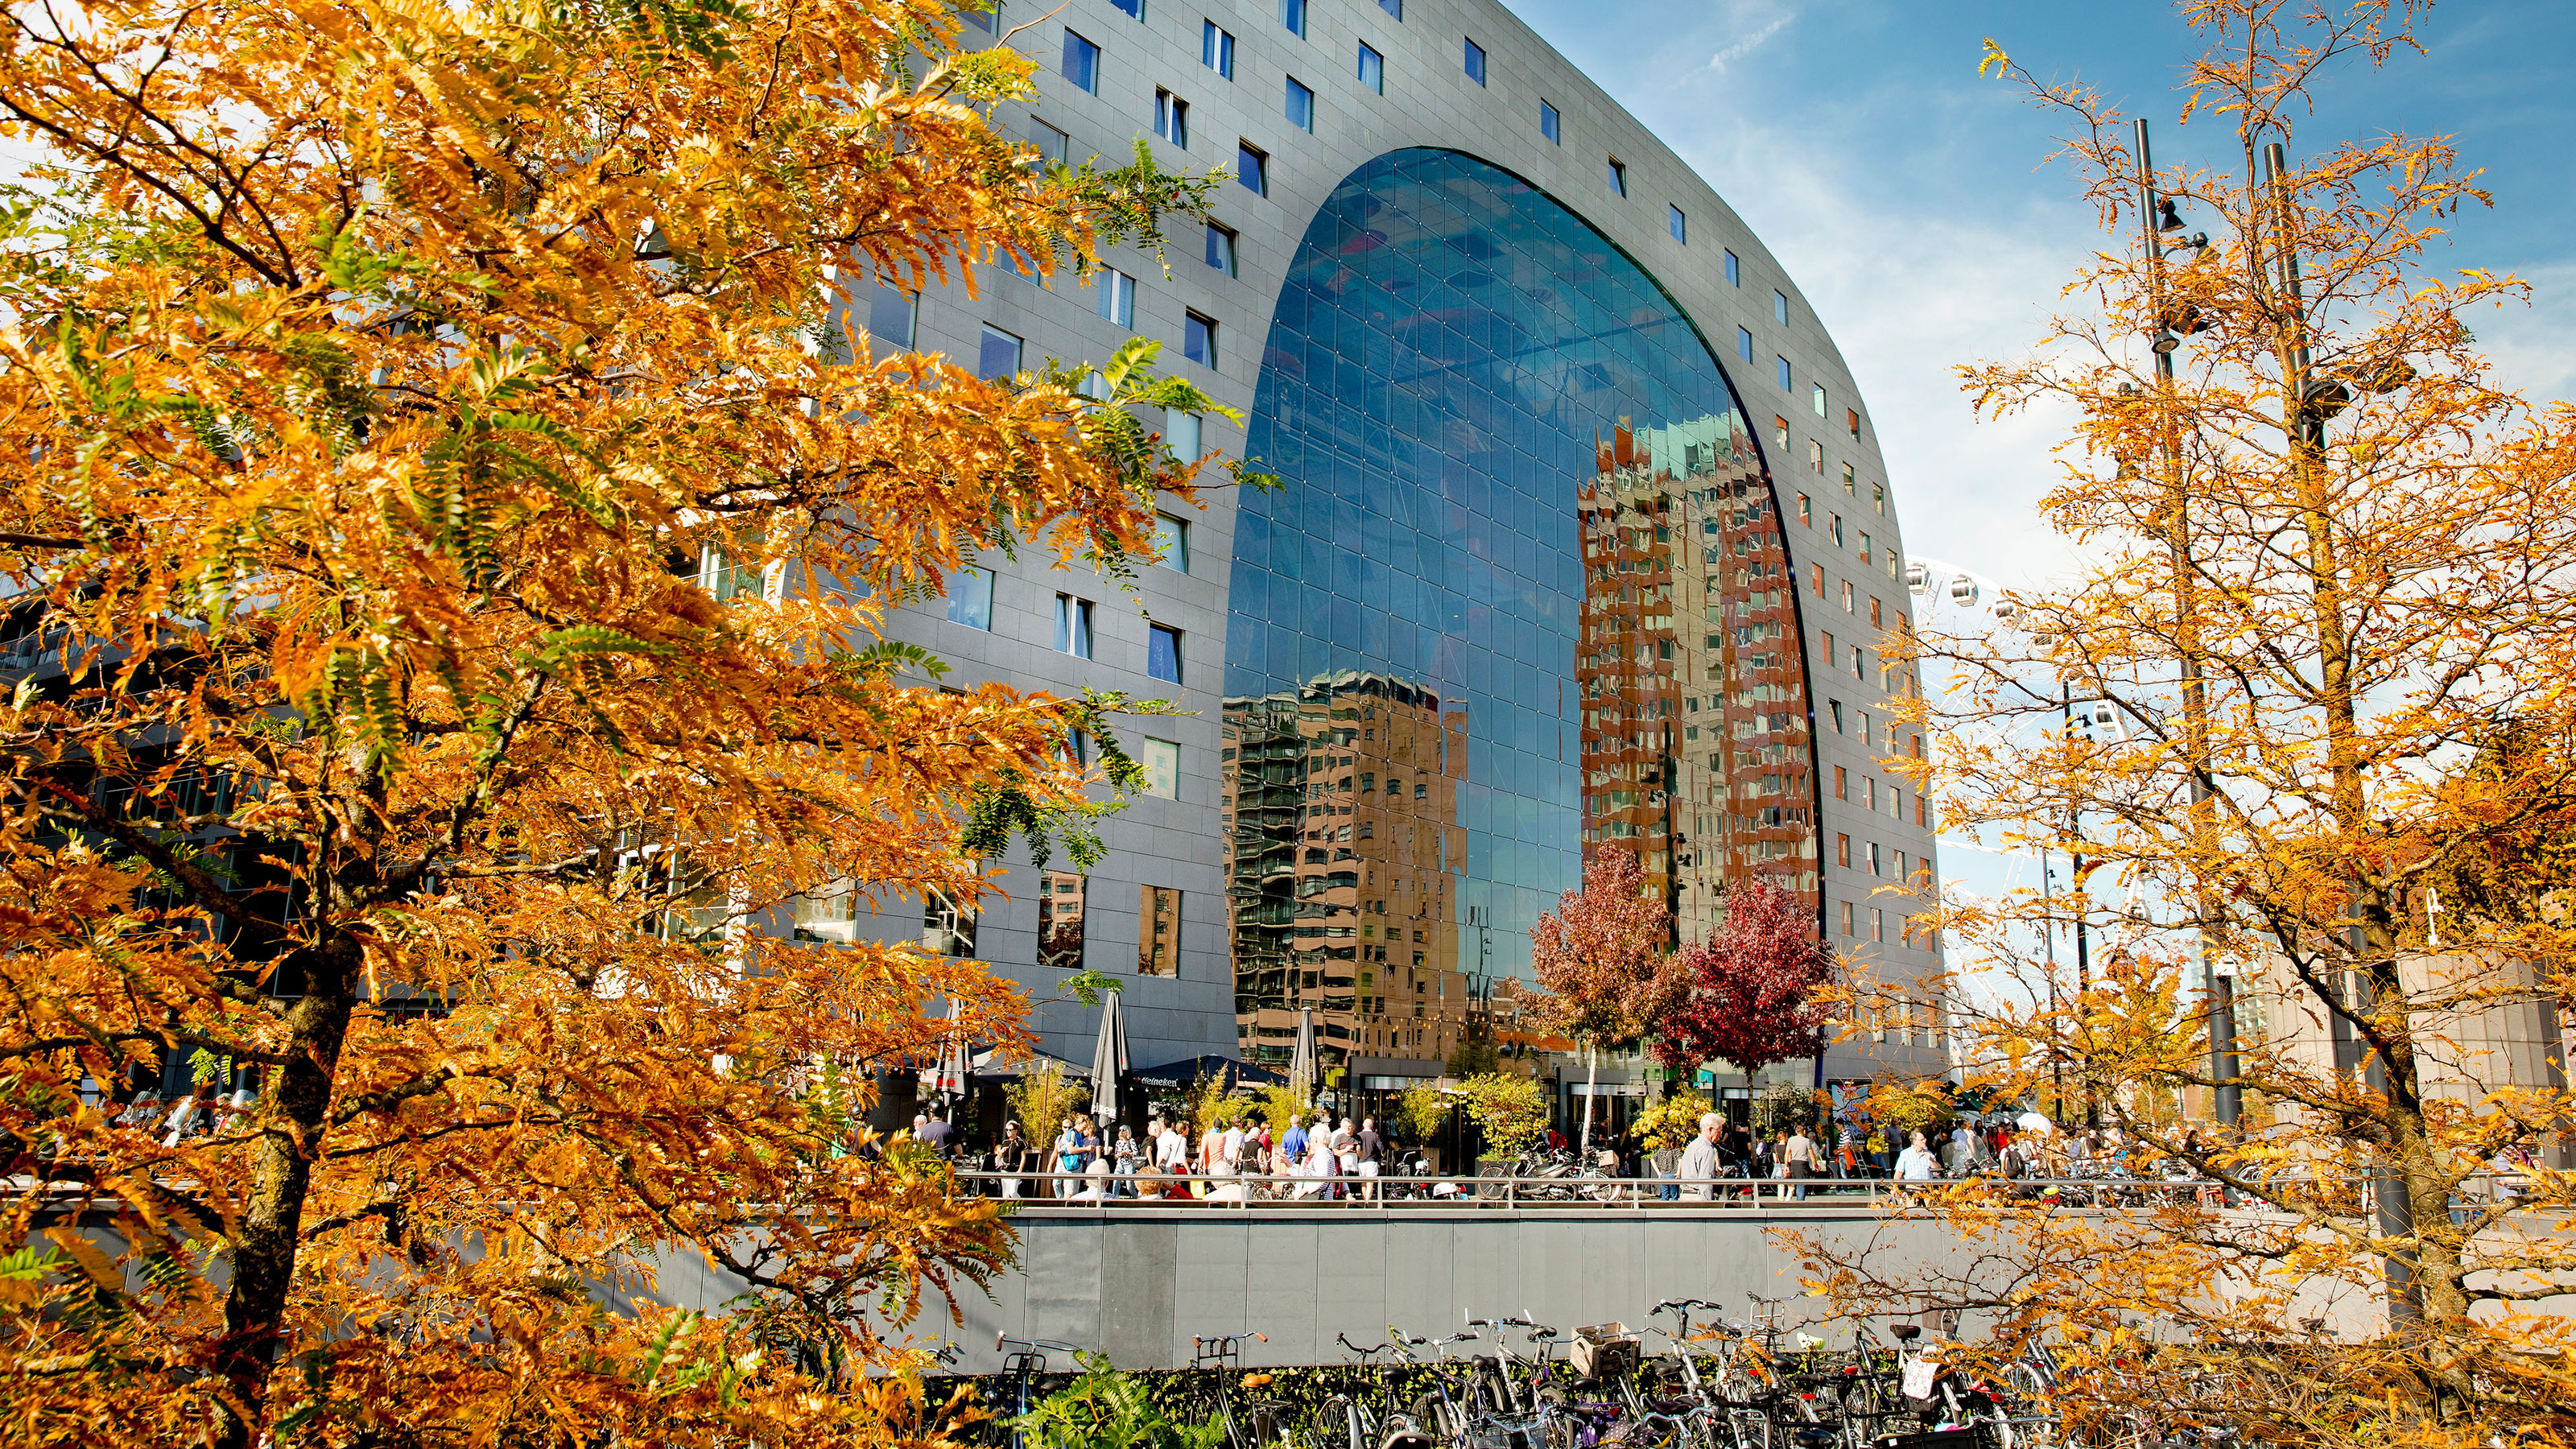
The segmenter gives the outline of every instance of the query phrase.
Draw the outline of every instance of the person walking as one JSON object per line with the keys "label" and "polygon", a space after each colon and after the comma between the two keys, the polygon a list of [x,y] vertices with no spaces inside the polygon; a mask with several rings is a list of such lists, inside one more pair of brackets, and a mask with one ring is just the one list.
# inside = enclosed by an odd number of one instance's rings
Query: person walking
{"label": "person walking", "polygon": [[1130,1129],[1122,1123],[1117,1129],[1117,1137],[1111,1152],[1113,1174],[1118,1180],[1114,1185],[1114,1194],[1121,1197],[1132,1197],[1136,1195],[1135,1181],[1140,1153],[1139,1145],[1134,1139]]}
{"label": "person walking", "polygon": [[1374,1117],[1362,1118],[1360,1130],[1355,1139],[1357,1175],[1362,1181],[1363,1192],[1366,1200],[1375,1201],[1377,1197],[1376,1179],[1380,1174],[1384,1144],[1375,1128]]}
{"label": "person walking", "polygon": [[1918,1130],[1912,1134],[1911,1145],[1898,1155],[1895,1173],[1897,1180],[1906,1182],[1931,1181],[1939,1175],[1938,1163],[1929,1147],[1925,1133]]}
{"label": "person walking", "polygon": [[1791,1135],[1783,1142],[1781,1151],[1784,1177],[1793,1183],[1791,1194],[1794,1199],[1804,1201],[1807,1195],[1807,1181],[1814,1176],[1816,1144],[1808,1135],[1802,1122],[1793,1126]]}
{"label": "person walking", "polygon": [[1338,1176],[1345,1179],[1355,1178],[1357,1174],[1357,1136],[1352,1119],[1344,1117],[1331,1137],[1331,1149],[1336,1159]]}
{"label": "person walking", "polygon": [[1029,1171],[1032,1150],[1019,1121],[1013,1120],[1006,1123],[1002,1142],[993,1151],[993,1169],[1006,1175],[1000,1179],[1001,1196],[1010,1199],[1021,1198],[1024,1182],[1020,1174]]}
{"label": "person walking", "polygon": [[1279,1143],[1284,1159],[1284,1167],[1291,1170],[1307,1156],[1308,1138],[1302,1113],[1290,1113],[1288,1125]]}
{"label": "person walking", "polygon": [[1682,1196],[1694,1201],[1708,1202],[1713,1199],[1715,1181],[1719,1175],[1718,1139],[1724,1119],[1714,1111],[1701,1115],[1698,1133],[1681,1155],[1676,1174]]}

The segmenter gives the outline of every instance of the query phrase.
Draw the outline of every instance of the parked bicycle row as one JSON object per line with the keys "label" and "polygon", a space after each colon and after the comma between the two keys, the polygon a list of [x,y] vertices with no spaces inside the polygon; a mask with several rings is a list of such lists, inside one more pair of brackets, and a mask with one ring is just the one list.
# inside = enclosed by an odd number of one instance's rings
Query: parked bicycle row
{"label": "parked bicycle row", "polygon": [[[2042,1353],[2017,1357],[1997,1376],[1971,1366],[1951,1339],[1912,1323],[1893,1323],[1883,1336],[1864,1326],[1840,1349],[1781,1324],[1780,1302],[1754,1298],[1747,1319],[1731,1319],[1707,1299],[1668,1299],[1652,1305],[1642,1326],[1608,1323],[1565,1330],[1525,1315],[1466,1318],[1454,1332],[1435,1336],[1390,1326],[1382,1343],[1339,1342],[1348,1359],[1327,1396],[1299,1404],[1278,1395],[1279,1373],[1241,1368],[1241,1349],[1257,1332],[1196,1336],[1193,1365],[1209,1383],[1204,1411],[1229,1449],[1288,1444],[1303,1449],[1723,1449],[2044,1449],[2060,1437],[2052,1408],[2056,1366]],[[1071,1449],[1022,1439],[1008,1420],[1029,1407],[1031,1383],[1072,1346],[1000,1337],[1010,1385],[992,1438],[1025,1449]]]}

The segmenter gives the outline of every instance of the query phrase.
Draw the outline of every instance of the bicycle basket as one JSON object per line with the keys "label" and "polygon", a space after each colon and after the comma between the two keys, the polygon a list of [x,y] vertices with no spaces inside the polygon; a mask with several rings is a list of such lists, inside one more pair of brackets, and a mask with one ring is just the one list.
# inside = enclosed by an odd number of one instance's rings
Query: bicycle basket
{"label": "bicycle basket", "polygon": [[1613,1322],[1577,1328],[1568,1354],[1570,1364],[1578,1376],[1597,1379],[1615,1376],[1633,1370],[1637,1360],[1638,1347],[1622,1323]]}

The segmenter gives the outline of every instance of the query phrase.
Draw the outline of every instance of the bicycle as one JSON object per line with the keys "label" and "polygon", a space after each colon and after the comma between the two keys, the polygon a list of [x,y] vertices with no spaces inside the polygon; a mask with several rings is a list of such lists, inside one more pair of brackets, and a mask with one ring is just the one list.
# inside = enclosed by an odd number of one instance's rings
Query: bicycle
{"label": "bicycle", "polygon": [[[1239,1419],[1231,1379],[1239,1372],[1239,1344],[1247,1338],[1266,1343],[1266,1335],[1256,1332],[1217,1335],[1194,1335],[1192,1369],[1214,1369],[1216,1388],[1216,1415],[1225,1426],[1224,1443],[1231,1449],[1251,1449],[1257,1445],[1285,1441],[1281,1426],[1282,1403],[1274,1399],[1248,1400]],[[1275,1381],[1269,1373],[1240,1374],[1240,1386],[1247,1390],[1263,1388]]]}
{"label": "bicycle", "polygon": [[1017,1423],[1031,1411],[1030,1387],[1033,1376],[1049,1371],[1045,1356],[1051,1352],[1074,1354],[1080,1352],[1074,1346],[1052,1341],[1015,1339],[997,1331],[994,1351],[1005,1354],[1003,1372],[1014,1378],[1014,1413],[1007,1440],[1010,1449],[1023,1449],[1023,1434]]}
{"label": "bicycle", "polygon": [[1433,1449],[1432,1441],[1409,1415],[1387,1411],[1394,1387],[1385,1380],[1392,1364],[1378,1360],[1380,1354],[1393,1358],[1404,1353],[1404,1336],[1390,1326],[1390,1342],[1364,1349],[1337,1332],[1337,1341],[1348,1354],[1346,1361],[1379,1378],[1374,1395],[1356,1389],[1328,1396],[1317,1408],[1309,1432],[1317,1449],[1322,1449],[1337,1436],[1344,1449]]}

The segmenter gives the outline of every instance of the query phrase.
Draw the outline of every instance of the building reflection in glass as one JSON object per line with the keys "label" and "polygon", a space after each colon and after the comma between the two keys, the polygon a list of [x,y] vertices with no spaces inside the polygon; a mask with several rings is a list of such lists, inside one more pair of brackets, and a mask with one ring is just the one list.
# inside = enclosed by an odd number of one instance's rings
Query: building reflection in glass
{"label": "building reflection in glass", "polygon": [[1287,1061],[1303,1009],[1313,1010],[1319,1051],[1327,1055],[1444,1056],[1467,1024],[1476,992],[1459,962],[1453,907],[1462,839],[1455,818],[1466,744],[1465,719],[1429,691],[1378,675],[1339,675],[1294,690],[1226,702],[1223,728],[1222,824],[1229,844],[1229,922],[1236,977],[1239,1044],[1247,1059]]}
{"label": "building reflection in glass", "polygon": [[1817,890],[1810,737],[1794,586],[1768,480],[1738,415],[1637,431],[1623,419],[1596,445],[1595,476],[1578,496],[1586,582],[1577,670],[1583,704],[1582,752],[1585,849],[1613,845],[1637,851],[1652,887],[1666,895],[1682,940],[1700,939],[1719,924],[1724,883],[1758,871],[1815,902]]}
{"label": "building reflection in glass", "polygon": [[1686,937],[1714,921],[1716,888],[1752,869],[1781,869],[1814,891],[1812,778],[1797,608],[1768,474],[1717,358],[1658,283],[1575,215],[1516,177],[1458,153],[1410,149],[1379,157],[1345,179],[1317,213],[1292,260],[1265,347],[1246,449],[1286,486],[1245,496],[1236,521],[1227,632],[1225,801],[1239,1022],[1246,1054],[1284,1060],[1301,1006],[1316,1007],[1322,1055],[1434,1058],[1528,975],[1529,930],[1605,841],[1636,846],[1675,901]]}

